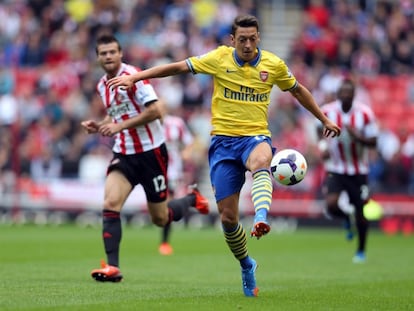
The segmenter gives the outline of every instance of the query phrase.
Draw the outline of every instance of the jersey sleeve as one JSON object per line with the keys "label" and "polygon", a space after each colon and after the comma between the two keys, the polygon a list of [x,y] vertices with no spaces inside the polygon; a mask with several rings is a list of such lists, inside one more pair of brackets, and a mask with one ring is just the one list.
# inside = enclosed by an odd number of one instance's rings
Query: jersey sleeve
{"label": "jersey sleeve", "polygon": [[365,127],[364,128],[364,136],[368,138],[377,137],[379,134],[379,128],[377,123],[376,118],[373,112],[369,107],[366,111],[367,111],[368,119],[368,121]]}
{"label": "jersey sleeve", "polygon": [[186,61],[188,66],[190,70],[193,74],[201,73],[205,74],[214,75],[217,71],[219,59],[221,59],[221,56],[223,48],[224,47],[218,48],[207,53],[199,56],[195,56],[189,57]]}
{"label": "jersey sleeve", "polygon": [[145,81],[140,81],[136,83],[137,88],[135,94],[135,95],[140,103],[144,104],[144,105],[150,102],[158,100],[157,94],[156,93],[153,87],[148,81],[144,80]]}
{"label": "jersey sleeve", "polygon": [[275,75],[276,79],[275,84],[283,91],[288,91],[295,88],[296,87],[298,83],[295,77],[291,72],[285,62],[281,59],[277,58],[276,60],[276,64]]}

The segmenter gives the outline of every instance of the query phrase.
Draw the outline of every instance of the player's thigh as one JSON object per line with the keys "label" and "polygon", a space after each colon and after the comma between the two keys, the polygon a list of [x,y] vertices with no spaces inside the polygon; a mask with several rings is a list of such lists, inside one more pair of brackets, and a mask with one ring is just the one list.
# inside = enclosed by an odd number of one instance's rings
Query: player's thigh
{"label": "player's thigh", "polygon": [[122,208],[132,189],[132,187],[130,183],[124,175],[120,171],[116,170],[112,170],[108,175],[105,182],[104,199],[104,209],[108,209],[117,211],[121,211]]}
{"label": "player's thigh", "polygon": [[368,184],[368,180],[366,175],[356,175],[349,178],[347,186],[348,189],[347,189],[350,200],[350,203],[357,207],[362,207],[368,200],[370,195],[369,190]]}

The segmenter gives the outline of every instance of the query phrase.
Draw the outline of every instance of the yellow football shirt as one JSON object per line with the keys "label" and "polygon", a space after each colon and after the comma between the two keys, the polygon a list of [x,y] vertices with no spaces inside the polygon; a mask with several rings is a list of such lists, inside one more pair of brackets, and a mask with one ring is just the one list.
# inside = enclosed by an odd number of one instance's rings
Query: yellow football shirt
{"label": "yellow football shirt", "polygon": [[283,92],[296,87],[297,83],[296,79],[290,72],[284,61],[270,52],[259,49],[257,57],[253,60],[247,63],[238,58],[233,47],[221,46],[203,55],[190,57],[186,61],[192,73],[203,73],[213,76],[214,87],[211,106],[212,120],[212,135],[241,136],[251,136],[262,135],[271,136],[268,127],[268,108],[270,101],[270,95],[273,85],[277,85]]}

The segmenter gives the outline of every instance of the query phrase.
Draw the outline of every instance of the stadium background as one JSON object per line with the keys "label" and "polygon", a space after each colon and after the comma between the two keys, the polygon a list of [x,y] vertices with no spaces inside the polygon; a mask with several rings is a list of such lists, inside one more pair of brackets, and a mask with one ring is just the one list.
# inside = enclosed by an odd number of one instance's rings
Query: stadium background
{"label": "stadium background", "polygon": [[[298,79],[311,90],[320,104],[332,99],[339,82],[344,75],[351,76],[358,82],[357,96],[371,105],[376,113],[381,127],[378,149],[372,152],[370,182],[374,198],[383,208],[383,217],[379,223],[383,230],[393,233],[401,230],[409,235],[413,232],[414,200],[414,14],[414,2],[409,0],[333,0],[201,1],[179,0],[173,1],[47,0],[5,1],[0,2],[0,170],[0,223],[58,223],[73,220],[85,225],[98,223],[106,164],[111,155],[110,140],[84,134],[79,125],[82,119],[102,117],[102,106],[93,97],[96,82],[103,72],[96,63],[94,41],[101,32],[113,32],[123,45],[124,60],[143,68],[156,64],[201,54],[221,44],[227,44],[229,29],[234,16],[242,12],[256,14],[261,20],[262,48],[272,51],[284,59]],[[299,220],[321,220],[321,184],[323,173],[318,151],[313,119],[288,95],[275,90],[270,111],[270,122],[274,143],[279,149],[296,148],[306,156],[310,167],[305,181],[292,188],[276,186],[272,212],[280,226],[295,227]],[[208,182],[206,152],[209,140],[209,130],[211,82],[209,77],[186,75],[152,81],[158,93],[172,111],[185,119],[196,137],[193,160],[186,171],[198,180],[201,190],[213,200]],[[145,198],[138,188],[127,203],[124,213],[131,222],[145,223]],[[252,211],[248,199],[242,209],[248,216]]]}

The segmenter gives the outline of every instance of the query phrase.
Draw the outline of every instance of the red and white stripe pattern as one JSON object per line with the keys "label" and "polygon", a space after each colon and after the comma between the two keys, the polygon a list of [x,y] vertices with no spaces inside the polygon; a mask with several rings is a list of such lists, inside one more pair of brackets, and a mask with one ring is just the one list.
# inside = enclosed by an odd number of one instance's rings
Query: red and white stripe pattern
{"label": "red and white stripe pattern", "polygon": [[341,136],[333,138],[327,138],[328,146],[330,157],[325,163],[325,169],[330,172],[349,175],[364,174],[368,174],[369,169],[368,162],[368,148],[355,141],[349,133],[348,128],[354,129],[358,133],[367,138],[378,136],[378,128],[375,117],[370,107],[364,104],[354,101],[351,110],[346,113],[342,111],[341,104],[338,100],[320,107],[327,117],[341,127]]}
{"label": "red and white stripe pattern", "polygon": [[163,123],[166,142],[169,154],[168,176],[169,180],[175,181],[181,178],[183,174],[183,161],[181,151],[182,153],[183,148],[192,144],[194,140],[194,138],[191,132],[183,119],[179,117],[171,115],[165,115],[163,119]]}
{"label": "red and white stripe pattern", "polygon": [[[151,84],[146,80],[137,82],[133,88],[127,90],[120,88],[111,89],[106,85],[107,79],[105,74],[97,84],[97,91],[102,99],[104,105],[108,115],[112,116],[113,122],[118,123],[136,116],[140,114],[145,108],[145,104],[158,99],[156,94]],[[141,153],[159,147],[165,141],[161,122],[157,119],[143,126],[124,130],[114,136],[114,142],[113,151],[117,153],[128,154],[132,154]],[[117,75],[130,75],[140,70],[128,64],[123,63]]]}

